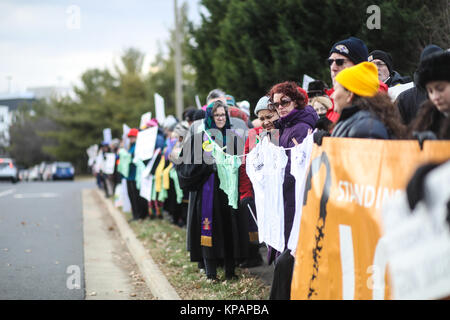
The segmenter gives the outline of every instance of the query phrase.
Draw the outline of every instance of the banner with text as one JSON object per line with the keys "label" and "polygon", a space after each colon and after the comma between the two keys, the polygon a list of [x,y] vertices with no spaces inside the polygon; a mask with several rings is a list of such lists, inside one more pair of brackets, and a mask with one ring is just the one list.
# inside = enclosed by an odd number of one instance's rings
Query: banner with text
{"label": "banner with text", "polygon": [[430,161],[442,161],[450,159],[450,141],[426,141],[421,151],[418,142],[413,141],[336,138],[324,138],[322,146],[314,145],[311,157],[311,163],[306,183],[303,208],[291,287],[291,299],[316,299],[320,300],[339,299],[391,299],[391,292],[388,268],[381,268],[377,248],[379,241],[383,234],[381,209],[384,203],[403,191],[412,175],[419,166]]}

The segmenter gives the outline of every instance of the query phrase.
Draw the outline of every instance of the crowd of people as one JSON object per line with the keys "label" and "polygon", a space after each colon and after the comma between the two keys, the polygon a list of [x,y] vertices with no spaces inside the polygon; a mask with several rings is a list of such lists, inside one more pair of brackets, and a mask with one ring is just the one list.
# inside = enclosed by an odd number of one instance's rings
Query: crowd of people
{"label": "crowd of people", "polygon": [[[236,268],[254,267],[266,263],[275,265],[270,299],[289,299],[294,258],[286,247],[292,230],[296,204],[295,179],[291,170],[291,149],[301,143],[312,133],[315,144],[321,145],[324,137],[339,137],[381,139],[415,139],[422,145],[424,140],[450,139],[450,52],[435,45],[425,47],[420,57],[414,79],[402,76],[396,71],[394,62],[390,54],[378,49],[370,52],[362,40],[351,36],[332,45],[327,59],[333,86],[329,89],[323,80],[315,80],[306,88],[301,88],[296,82],[288,81],[274,84],[267,92],[261,92],[261,97],[253,109],[246,100],[237,102],[233,96],[219,89],[211,90],[202,108],[188,108],[183,114],[183,118],[159,123],[154,119],[147,122],[144,128],[133,128],[128,132],[129,145],[102,146],[104,152],[115,152],[117,161],[114,173],[108,176],[96,171],[99,186],[104,187],[106,196],[111,196],[116,185],[125,178],[134,220],[149,218],[161,218],[166,214],[174,224],[187,229],[187,248],[191,258],[213,283],[218,281],[217,268],[224,268],[226,280],[236,278]],[[266,138],[286,150],[273,159],[273,170],[282,173],[264,184],[281,184],[283,221],[282,237],[286,243],[283,252],[269,245],[266,260],[262,257],[258,221],[261,211],[255,201],[255,191],[261,186],[257,174],[260,167],[249,168],[246,157]],[[133,160],[137,137],[140,130],[157,126],[159,130],[155,148],[161,152],[140,164]],[[150,201],[139,195],[140,184],[139,175],[149,162],[153,163],[151,170],[153,178],[152,195]]]}

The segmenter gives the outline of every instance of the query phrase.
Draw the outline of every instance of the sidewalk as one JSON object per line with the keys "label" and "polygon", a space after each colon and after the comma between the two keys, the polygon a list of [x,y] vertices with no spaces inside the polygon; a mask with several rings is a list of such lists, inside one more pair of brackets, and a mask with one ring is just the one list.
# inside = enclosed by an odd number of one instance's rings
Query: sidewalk
{"label": "sidewalk", "polygon": [[168,281],[157,265],[142,244],[136,237],[133,231],[129,226],[126,220],[117,208],[116,209],[110,200],[105,198],[103,193],[99,189],[90,190],[95,196],[96,200],[101,202],[105,207],[115,222],[120,233],[136,263],[149,288],[156,299],[163,300],[181,300],[178,294]]}
{"label": "sidewalk", "polygon": [[138,272],[138,269],[128,251],[118,235],[117,228],[114,228],[114,222],[104,206],[98,200],[98,196],[91,190],[82,190],[83,216],[84,260],[85,300],[120,300],[155,299],[151,294],[145,284]]}

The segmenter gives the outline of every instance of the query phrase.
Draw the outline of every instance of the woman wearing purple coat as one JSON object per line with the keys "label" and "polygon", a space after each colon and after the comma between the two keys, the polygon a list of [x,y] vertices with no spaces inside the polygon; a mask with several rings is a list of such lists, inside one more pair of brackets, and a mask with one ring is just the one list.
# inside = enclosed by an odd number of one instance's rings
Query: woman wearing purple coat
{"label": "woman wearing purple coat", "polygon": [[[290,148],[294,147],[296,143],[300,144],[307,135],[309,130],[313,130],[317,121],[319,118],[316,112],[308,103],[308,98],[307,93],[294,82],[287,81],[273,86],[269,92],[270,99],[269,108],[278,112],[280,118],[274,122],[275,128],[279,130],[279,145],[285,148]],[[270,265],[275,259],[275,266],[274,277],[271,290],[270,299],[290,299],[290,286],[294,261],[294,259],[287,248],[282,254],[269,246],[269,256],[268,261]],[[288,161],[285,170],[285,174],[283,186],[285,231],[284,231],[286,248],[288,242],[293,223],[295,212],[295,178],[290,174],[291,166],[291,157],[290,150],[286,150]]]}

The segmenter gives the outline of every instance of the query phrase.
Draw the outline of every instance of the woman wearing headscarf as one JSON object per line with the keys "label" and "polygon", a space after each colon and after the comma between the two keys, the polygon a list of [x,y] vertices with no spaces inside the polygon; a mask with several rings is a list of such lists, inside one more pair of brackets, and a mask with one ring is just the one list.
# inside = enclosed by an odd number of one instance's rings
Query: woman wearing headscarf
{"label": "woman wearing headscarf", "polygon": [[419,110],[418,114],[411,124],[410,129],[410,136],[422,139],[426,138],[431,139],[450,139],[450,51],[445,51],[432,54],[421,62],[417,71],[418,81],[420,86],[426,89],[428,100],[425,101]]}
{"label": "woman wearing headscarf", "polygon": [[[317,113],[308,103],[308,94],[294,82],[287,81],[274,85],[269,92],[269,109],[277,112],[280,118],[274,122],[274,127],[279,130],[279,145],[287,149],[292,148],[298,143],[299,145],[308,134],[308,131],[313,130],[318,119]],[[289,249],[285,249],[283,253],[277,251],[269,246],[268,257],[268,261],[270,265],[275,259],[275,265],[274,276],[270,296],[271,299],[290,299],[290,285],[294,261]],[[291,174],[291,157],[290,150],[286,150],[288,159],[285,171],[283,186],[284,208],[284,230],[285,248],[287,245],[292,227],[295,214],[295,179]]]}
{"label": "woman wearing headscarf", "polygon": [[209,148],[212,139],[221,148],[227,145],[227,131],[231,126],[226,104],[221,101],[215,101],[206,107],[206,116],[204,120],[204,131],[189,136],[185,142],[176,168],[181,188],[186,191],[190,191],[187,224],[187,245],[192,262],[204,263],[207,279],[217,280],[217,266],[223,261],[226,279],[231,279],[235,277],[235,261],[239,253],[238,235],[236,227],[235,215],[230,207],[227,194],[219,187],[220,183],[218,175],[217,166]]}

